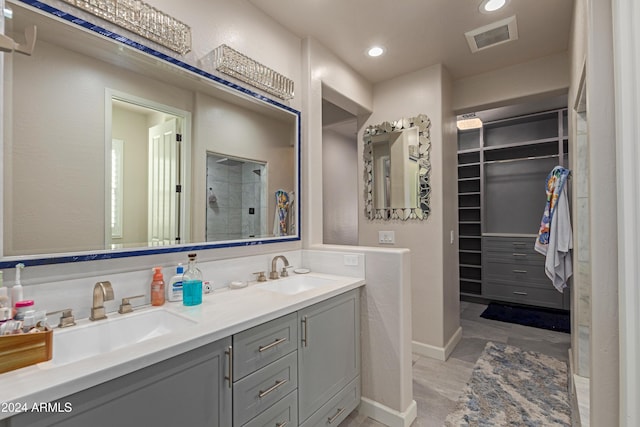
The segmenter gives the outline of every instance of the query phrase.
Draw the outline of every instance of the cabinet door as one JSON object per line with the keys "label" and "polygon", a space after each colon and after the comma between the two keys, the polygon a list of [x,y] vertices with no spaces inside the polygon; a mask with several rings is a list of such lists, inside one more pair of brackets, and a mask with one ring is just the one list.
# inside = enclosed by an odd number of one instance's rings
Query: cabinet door
{"label": "cabinet door", "polygon": [[62,425],[66,427],[157,426],[180,426],[227,427],[232,425],[231,389],[224,377],[228,375],[229,363],[225,352],[231,342],[230,337],[150,366],[59,400],[60,407],[64,409],[67,402],[71,404],[71,411],[67,413],[24,413],[10,419],[9,426],[41,426]]}
{"label": "cabinet door", "polygon": [[298,356],[299,421],[304,421],[359,375],[360,368],[359,321],[359,293],[357,289],[299,311],[300,326]]}

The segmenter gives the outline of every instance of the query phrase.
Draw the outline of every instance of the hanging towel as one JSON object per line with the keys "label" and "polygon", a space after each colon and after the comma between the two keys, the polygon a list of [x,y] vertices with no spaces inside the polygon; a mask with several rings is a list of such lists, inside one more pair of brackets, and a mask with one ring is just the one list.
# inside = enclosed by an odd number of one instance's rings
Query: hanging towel
{"label": "hanging towel", "polygon": [[552,282],[555,288],[560,292],[566,287],[566,283],[572,274],[572,264],[570,251],[573,243],[567,190],[565,184],[571,171],[557,165],[550,173],[547,178],[546,189],[547,199],[538,235],[535,244],[535,250],[545,256],[545,272]]}
{"label": "hanging towel", "polygon": [[274,223],[274,230],[273,232],[274,236],[282,236],[287,235],[287,221],[289,202],[289,198],[288,193],[280,189],[275,192],[276,206],[275,210]]}
{"label": "hanging towel", "polygon": [[296,208],[295,191],[289,192],[288,213],[288,235],[295,235],[297,231],[296,228]]}

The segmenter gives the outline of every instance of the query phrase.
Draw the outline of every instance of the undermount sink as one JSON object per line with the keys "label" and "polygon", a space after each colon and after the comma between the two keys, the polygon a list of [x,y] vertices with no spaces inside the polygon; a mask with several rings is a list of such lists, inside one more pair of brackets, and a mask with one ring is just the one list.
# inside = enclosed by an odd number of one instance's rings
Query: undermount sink
{"label": "undermount sink", "polygon": [[154,308],[123,315],[112,313],[109,318],[64,329],[55,330],[53,336],[53,357],[51,362],[56,365],[66,364],[97,355],[106,353],[151,339],[168,333],[195,325],[196,321],[184,316],[162,309]]}
{"label": "undermount sink", "polygon": [[328,285],[336,283],[336,281],[332,279],[312,276],[299,275],[258,284],[256,288],[279,293],[291,295]]}

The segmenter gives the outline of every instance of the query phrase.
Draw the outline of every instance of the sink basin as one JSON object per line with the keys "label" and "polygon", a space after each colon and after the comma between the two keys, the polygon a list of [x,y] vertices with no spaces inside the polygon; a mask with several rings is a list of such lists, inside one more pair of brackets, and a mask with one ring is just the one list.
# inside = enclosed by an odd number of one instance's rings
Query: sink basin
{"label": "sink basin", "polygon": [[294,276],[264,283],[260,283],[254,287],[278,293],[291,295],[335,283],[337,282],[333,279],[301,275],[299,276]]}
{"label": "sink basin", "polygon": [[106,353],[151,339],[168,333],[195,325],[196,321],[181,315],[162,309],[150,309],[123,315],[117,314],[111,314],[109,318],[65,329],[55,330],[53,336],[53,354],[52,363],[56,365],[62,365],[100,354]]}

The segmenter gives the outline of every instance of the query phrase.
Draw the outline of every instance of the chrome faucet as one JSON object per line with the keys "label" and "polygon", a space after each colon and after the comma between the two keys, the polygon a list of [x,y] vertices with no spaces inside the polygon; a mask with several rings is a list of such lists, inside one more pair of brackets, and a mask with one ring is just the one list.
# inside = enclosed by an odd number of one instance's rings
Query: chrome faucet
{"label": "chrome faucet", "polygon": [[94,321],[96,320],[107,319],[104,303],[105,301],[109,301],[114,299],[114,294],[111,283],[108,281],[102,281],[104,282],[99,282],[94,285],[93,296],[93,304],[91,309],[91,313],[90,320]]}
{"label": "chrome faucet", "polygon": [[[287,268],[289,267],[289,263],[286,257],[282,255],[277,255],[279,256],[276,256],[272,259],[271,270],[269,277],[271,279],[277,279],[280,277],[287,277],[288,275]],[[277,269],[277,263],[278,259],[281,259],[284,263],[284,265],[280,274],[278,274]]]}

